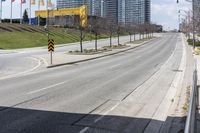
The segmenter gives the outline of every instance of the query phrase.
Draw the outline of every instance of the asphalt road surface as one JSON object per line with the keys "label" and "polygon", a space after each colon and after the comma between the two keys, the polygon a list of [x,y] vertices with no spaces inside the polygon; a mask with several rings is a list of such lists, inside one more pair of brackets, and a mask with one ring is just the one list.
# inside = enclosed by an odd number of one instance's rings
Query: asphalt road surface
{"label": "asphalt road surface", "polygon": [[[19,75],[22,73],[32,71],[38,69],[40,70],[42,67],[40,60],[37,59],[32,56],[42,54],[47,54],[48,52],[47,47],[38,47],[36,48],[17,49],[15,50],[0,50],[0,78],[8,76],[7,77],[18,75]],[[79,42],[75,43],[63,45],[60,45],[55,48],[55,52],[65,52],[75,50],[80,50],[80,46]],[[109,39],[104,39],[98,40],[98,47],[107,46],[110,44],[110,39],[108,38]],[[83,49],[88,48],[94,48],[94,40],[92,41],[83,42]],[[123,36],[121,37],[120,38],[120,43],[123,43],[128,42],[130,37],[128,36]],[[112,41],[113,44],[117,44],[117,38],[113,38]],[[136,35],[136,39],[139,39],[139,37],[140,36]],[[23,67],[21,67],[22,65],[23,63]]]}
{"label": "asphalt road surface", "polygon": [[[99,59],[62,67],[54,68],[40,71],[22,76],[5,79],[0,80],[0,133],[73,133],[96,132],[107,133],[114,132],[119,133],[128,132],[132,133],[149,132],[148,128],[162,100],[164,99],[172,81],[177,72],[182,56],[182,47],[180,34],[174,33],[167,33],[161,37],[144,45],[122,53]],[[158,71],[162,72],[161,77],[154,80],[151,87],[147,87],[147,90],[143,90],[143,86]],[[162,122],[158,121],[157,126],[159,132]],[[161,67],[168,62],[166,67]],[[132,104],[131,99],[134,99],[134,104]]]}

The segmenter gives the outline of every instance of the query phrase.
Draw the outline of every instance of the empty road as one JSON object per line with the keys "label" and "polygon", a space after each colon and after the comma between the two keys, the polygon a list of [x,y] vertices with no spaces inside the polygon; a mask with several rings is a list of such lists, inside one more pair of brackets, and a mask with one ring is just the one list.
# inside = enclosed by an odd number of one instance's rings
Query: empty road
{"label": "empty road", "polygon": [[[83,133],[87,132],[116,133],[131,132],[129,133],[151,132],[153,133],[160,132],[164,122],[162,118],[167,115],[168,101],[163,105],[162,103],[165,99],[175,75],[180,72],[178,69],[182,59],[183,47],[180,34],[176,33],[165,33],[162,37],[134,49],[118,54],[103,58],[67,66],[43,70],[17,77],[0,80],[0,133]],[[153,124],[156,124],[153,129]]]}

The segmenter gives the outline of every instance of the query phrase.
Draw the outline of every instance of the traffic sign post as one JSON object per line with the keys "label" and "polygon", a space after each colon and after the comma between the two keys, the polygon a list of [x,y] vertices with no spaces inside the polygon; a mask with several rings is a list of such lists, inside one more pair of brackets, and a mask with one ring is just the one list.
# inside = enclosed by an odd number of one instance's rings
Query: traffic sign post
{"label": "traffic sign post", "polygon": [[54,51],[54,40],[52,39],[48,39],[48,51],[50,52],[50,56],[51,64],[51,66],[53,61],[52,60],[52,54]]}

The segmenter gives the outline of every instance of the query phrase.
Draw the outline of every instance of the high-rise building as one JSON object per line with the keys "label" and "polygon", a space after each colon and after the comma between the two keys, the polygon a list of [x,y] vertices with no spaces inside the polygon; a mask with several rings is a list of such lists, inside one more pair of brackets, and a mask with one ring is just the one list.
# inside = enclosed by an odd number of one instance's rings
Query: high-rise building
{"label": "high-rise building", "polygon": [[125,23],[125,15],[126,17],[125,12],[125,6],[126,8],[125,4],[125,0],[118,0],[118,22],[123,23]]}
{"label": "high-rise building", "polygon": [[141,23],[150,22],[150,0],[57,0],[57,8],[68,8],[79,7],[84,4],[87,4],[88,8],[88,15],[93,16],[105,17],[108,21],[113,22],[117,22],[125,24],[130,23],[135,23],[139,24]]}
{"label": "high-rise building", "polygon": [[145,22],[146,22],[150,23],[151,21],[151,1],[149,0],[145,0]]}
{"label": "high-rise building", "polygon": [[106,12],[105,17],[106,17],[108,21],[113,22],[118,22],[118,0],[104,0],[105,3],[106,1]]}
{"label": "high-rise building", "polygon": [[57,8],[70,8],[79,7],[88,1],[84,0],[57,0]]}
{"label": "high-rise building", "polygon": [[60,8],[73,8],[83,6],[81,5],[86,4],[88,7],[88,15],[93,16],[103,16],[101,17],[105,16],[105,3],[104,1],[106,0],[57,0],[57,6],[58,10]]}
{"label": "high-rise building", "polygon": [[150,22],[150,0],[118,0],[118,12],[119,10],[118,17],[118,22],[121,23],[127,24],[130,23],[134,23],[138,24],[148,22]]}

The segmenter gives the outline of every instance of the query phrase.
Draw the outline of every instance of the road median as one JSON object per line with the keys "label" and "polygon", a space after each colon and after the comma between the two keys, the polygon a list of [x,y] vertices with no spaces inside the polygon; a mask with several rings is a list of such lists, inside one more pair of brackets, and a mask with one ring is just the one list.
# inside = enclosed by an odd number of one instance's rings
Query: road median
{"label": "road median", "polygon": [[147,41],[146,39],[144,42],[138,44],[134,44],[126,43],[127,47],[116,49],[109,50],[105,52],[94,54],[72,54],[64,52],[53,53],[53,64],[49,65],[50,63],[50,58],[49,54],[38,55],[34,57],[38,58],[42,58],[45,63],[44,63],[46,68],[50,68],[57,67],[61,66],[74,64],[79,63],[96,59],[102,58],[104,57],[113,55],[121,53],[138,47],[144,45],[149,42],[154,40],[158,38],[154,38]]}

